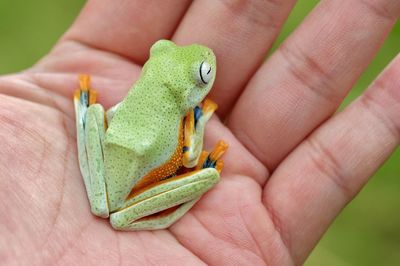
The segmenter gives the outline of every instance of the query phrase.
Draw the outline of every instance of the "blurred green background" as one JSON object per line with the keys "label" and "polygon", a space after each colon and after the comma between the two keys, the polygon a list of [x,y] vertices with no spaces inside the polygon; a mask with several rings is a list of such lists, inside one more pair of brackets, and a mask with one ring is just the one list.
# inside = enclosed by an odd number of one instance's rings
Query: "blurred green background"
{"label": "blurred green background", "polygon": [[[400,150],[398,149],[391,158],[376,174],[372,181],[367,185],[353,202],[347,206],[318,245],[306,263],[310,266],[319,265],[400,265]],[[81,0],[42,0],[38,1],[0,0],[0,74],[10,73],[21,70],[30,66],[44,55],[70,25],[85,2]],[[357,97],[400,50],[400,23],[398,22],[379,53],[346,99],[345,105]],[[313,0],[299,0],[284,28],[275,47],[290,34],[319,1]]]}

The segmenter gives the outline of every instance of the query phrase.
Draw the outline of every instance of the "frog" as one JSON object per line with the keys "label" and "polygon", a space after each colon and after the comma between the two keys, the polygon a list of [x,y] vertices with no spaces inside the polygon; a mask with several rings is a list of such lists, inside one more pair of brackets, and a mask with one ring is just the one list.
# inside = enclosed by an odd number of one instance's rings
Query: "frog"
{"label": "frog", "polygon": [[215,102],[206,97],[212,88],[216,74],[216,58],[211,48],[198,44],[179,46],[168,40],[159,40],[150,47],[149,58],[144,65],[138,79],[132,86],[123,100],[107,110],[97,101],[98,92],[91,87],[91,76],[87,74],[79,74],[79,87],[74,94],[74,101],[77,137],[78,160],[92,214],[99,217],[108,218],[112,227],[117,230],[129,231],[166,229],[177,221],[194,206],[199,199],[219,182],[224,163],[221,158],[229,146],[224,140],[218,141],[211,152],[203,151],[203,140],[206,125],[218,106]]}

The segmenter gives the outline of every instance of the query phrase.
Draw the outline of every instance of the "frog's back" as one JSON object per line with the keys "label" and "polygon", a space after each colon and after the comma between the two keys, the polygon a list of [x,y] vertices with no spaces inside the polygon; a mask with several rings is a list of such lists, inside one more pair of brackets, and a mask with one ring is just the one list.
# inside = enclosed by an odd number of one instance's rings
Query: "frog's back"
{"label": "frog's back", "polygon": [[173,139],[177,140],[179,126],[182,118],[181,114],[167,90],[159,84],[153,84],[159,88],[145,86],[140,82],[134,86],[118,108],[106,132],[106,142],[119,145],[134,151],[137,155],[142,156],[152,152],[161,155],[165,154],[165,150],[174,149],[175,144]]}
{"label": "frog's back", "polygon": [[138,82],[130,92],[118,108],[106,132],[104,155],[107,187],[110,198],[116,199],[116,202],[110,204],[111,211],[119,206],[126,198],[140,177],[142,177],[151,171],[165,164],[174,157],[180,143],[182,117],[169,97],[168,93],[163,93],[163,88],[156,88],[152,87],[153,92],[148,91],[144,93],[142,90],[149,89]]}

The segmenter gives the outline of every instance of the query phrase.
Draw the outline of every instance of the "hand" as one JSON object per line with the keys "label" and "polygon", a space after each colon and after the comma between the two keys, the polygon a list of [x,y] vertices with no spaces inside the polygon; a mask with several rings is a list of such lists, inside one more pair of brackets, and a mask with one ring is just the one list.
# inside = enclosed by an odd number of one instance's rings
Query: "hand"
{"label": "hand", "polygon": [[[400,56],[396,58],[364,94],[343,111],[333,116],[344,97],[366,67],[400,14],[400,2],[396,0],[321,1],[319,5],[281,47],[264,63],[264,58],[294,4],[295,0],[275,1],[198,1],[190,5],[189,1],[153,1],[107,1],[93,0],[88,3],[75,23],[49,54],[28,71],[0,78],[0,135],[1,139],[0,160],[0,253],[4,263],[16,261],[32,264],[78,263],[181,264],[191,265],[205,263],[217,265],[233,263],[280,265],[301,264],[342,208],[353,198],[373,173],[400,143]],[[201,199],[193,209],[168,230],[133,232],[115,232],[106,220],[95,217],[91,214],[78,166],[72,98],[79,73],[91,73],[93,87],[99,91],[99,101],[107,108],[121,100],[138,76],[152,44],[160,38],[170,38],[179,44],[202,43],[216,51],[218,62],[217,80],[211,96],[219,105],[218,118],[211,121],[207,129],[206,148],[210,149],[217,139],[225,139],[231,147],[224,157],[225,167],[221,182]]]}

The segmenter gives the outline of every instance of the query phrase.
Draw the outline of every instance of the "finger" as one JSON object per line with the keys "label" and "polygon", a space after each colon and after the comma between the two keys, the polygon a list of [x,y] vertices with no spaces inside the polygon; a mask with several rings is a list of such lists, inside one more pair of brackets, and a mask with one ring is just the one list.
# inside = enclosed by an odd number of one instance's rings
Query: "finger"
{"label": "finger", "polygon": [[252,79],[236,105],[230,118],[228,125],[249,150],[253,152],[259,159],[272,169],[299,143],[316,127],[329,117],[337,108],[349,90],[370,62],[395,22],[400,12],[400,0],[365,0],[345,1],[333,0],[331,1],[322,1],[306,20],[295,32],[273,55]]}
{"label": "finger", "polygon": [[180,44],[198,43],[206,45],[213,49],[217,57],[218,68],[216,82],[210,96],[220,105],[217,111],[220,115],[227,112],[244,87],[250,77],[262,62],[269,48],[277,36],[283,23],[287,17],[296,0],[272,1],[245,1],[241,0],[231,1],[223,1],[205,0],[194,2],[189,9],[174,35],[173,40]]}
{"label": "finger", "polygon": [[295,259],[298,263],[302,262],[340,211],[357,193],[368,180],[374,172],[390,155],[400,142],[400,54],[389,67],[378,79],[367,92],[342,112],[331,119],[322,126],[298,147],[278,168],[264,189],[263,201],[268,206],[279,226],[287,245]]}
{"label": "finger", "polygon": [[67,33],[63,40],[73,40],[102,50],[106,50],[129,58],[141,64],[147,59],[150,46],[157,40],[170,37],[191,2],[189,0],[143,1],[137,0],[133,1],[115,0],[91,0],[85,7],[72,27]]}

